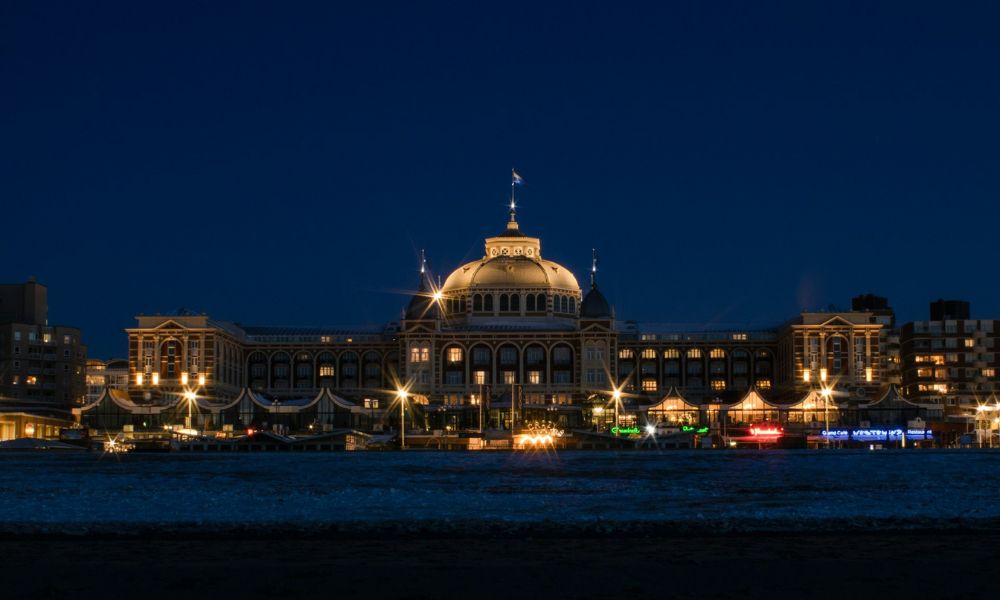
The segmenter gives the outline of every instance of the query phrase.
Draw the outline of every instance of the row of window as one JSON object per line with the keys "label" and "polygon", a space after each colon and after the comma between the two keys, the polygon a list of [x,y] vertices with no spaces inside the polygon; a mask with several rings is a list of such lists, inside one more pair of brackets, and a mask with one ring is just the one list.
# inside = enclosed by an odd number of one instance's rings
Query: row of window
{"label": "row of window", "polygon": [[[495,308],[501,313],[521,313],[522,302],[526,313],[542,313],[547,312],[547,295],[543,293],[535,294],[472,294],[472,312],[477,313],[494,313]],[[577,302],[574,296],[557,294],[552,296],[552,309],[554,313],[575,314],[577,309]],[[465,303],[464,299],[449,299],[446,306],[449,311],[465,312]]]}
{"label": "row of window", "polygon": [[[42,333],[40,340],[43,343],[47,344],[53,342],[54,337],[52,333]],[[27,334],[27,341],[30,343],[39,341],[39,337],[36,331],[29,331]],[[63,345],[70,345],[75,341],[72,335],[63,335]],[[13,333],[13,340],[17,342],[22,340],[22,332],[16,329]]]}
{"label": "row of window", "polygon": [[[428,343],[411,346],[409,356],[409,363],[428,363],[430,359],[430,347]],[[490,348],[482,347],[474,347],[471,352],[473,365],[490,365],[492,357],[492,352]],[[524,350],[526,364],[543,364],[545,359],[545,349],[538,346],[530,346]],[[516,364],[518,359],[518,352],[516,348],[508,346],[502,346],[497,352],[497,357],[500,363],[505,365]],[[572,350],[565,346],[556,346],[552,351],[552,359],[554,364],[569,364],[572,359]],[[445,354],[446,363],[453,365],[460,363],[464,360],[465,353],[462,347],[447,347]]]}
{"label": "row of window", "polygon": [[[644,392],[654,392],[659,391],[659,383],[656,379],[648,378],[641,379],[641,385],[640,389]],[[709,388],[713,391],[724,391],[730,388],[726,379],[709,379]],[[687,378],[685,387],[690,388],[704,388],[704,381],[700,378]],[[747,389],[749,382],[748,378],[742,377],[733,379],[733,389]],[[755,382],[756,387],[763,390],[772,388],[771,378],[757,378]],[[675,387],[680,387],[681,385],[679,378],[666,378],[664,381],[664,388]]]}
{"label": "row of window", "polygon": [[[662,357],[666,359],[679,359],[682,354],[681,349],[670,348],[662,351]],[[699,359],[703,357],[704,353],[701,348],[690,348],[683,353],[688,359]],[[660,355],[658,350],[651,348],[645,348],[640,353],[641,358],[646,359],[656,359]],[[635,358],[635,351],[630,348],[623,348],[619,350],[619,360],[629,360]],[[726,356],[726,350],[719,348],[713,348],[708,351],[709,358],[716,359],[724,359]],[[742,350],[735,350],[730,353],[733,359],[742,359],[749,358],[749,352]],[[757,350],[754,355],[758,358],[766,358],[770,356],[769,350]]]}

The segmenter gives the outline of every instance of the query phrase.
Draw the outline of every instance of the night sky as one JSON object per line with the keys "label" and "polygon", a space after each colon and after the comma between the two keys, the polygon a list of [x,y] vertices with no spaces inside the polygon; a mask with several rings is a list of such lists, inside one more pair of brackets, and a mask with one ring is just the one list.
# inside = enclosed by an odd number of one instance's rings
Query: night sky
{"label": "night sky", "polygon": [[938,5],[795,2],[783,4],[695,2],[656,7],[607,2],[549,7],[509,2],[438,5],[318,2],[314,5],[121,2],[6,1],[0,5],[0,281],[15,282],[34,276],[50,287],[50,321],[82,327],[92,357],[122,356],[133,315],[189,308],[218,318],[262,325],[367,326],[396,319],[417,281],[418,249],[426,247],[432,268],[441,275],[482,254],[482,238],[503,229],[512,166],[524,177],[519,218],[523,231],[542,238],[542,255],[572,268],[585,286],[592,246],[601,254],[600,284],[621,318],[660,323],[780,323],[800,309],[845,304],[858,292],[887,295],[902,321],[926,318],[927,302],[941,296],[969,299],[975,316],[1000,318],[996,235],[1000,146],[1000,11],[996,4]]}

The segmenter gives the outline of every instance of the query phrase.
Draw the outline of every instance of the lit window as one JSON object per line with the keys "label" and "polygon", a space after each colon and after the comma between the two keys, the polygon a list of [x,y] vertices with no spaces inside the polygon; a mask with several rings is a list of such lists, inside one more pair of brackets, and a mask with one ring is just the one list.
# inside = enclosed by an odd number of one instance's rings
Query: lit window
{"label": "lit window", "polygon": [[478,370],[473,372],[474,380],[475,385],[486,385],[486,372],[482,370]]}
{"label": "lit window", "polygon": [[414,363],[429,362],[429,346],[425,345],[423,346],[412,346],[410,353],[410,362]]}
{"label": "lit window", "polygon": [[656,359],[657,355],[656,349],[648,348],[642,351],[641,356],[644,359]]}
{"label": "lit window", "polygon": [[811,377],[811,373],[810,369],[804,369],[803,372],[803,381],[807,383],[810,382]]}
{"label": "lit window", "polygon": [[540,371],[529,371],[528,375],[529,383],[532,384],[540,384]]}
{"label": "lit window", "polygon": [[642,379],[642,390],[646,392],[655,392],[657,389],[657,381],[654,379]]}
{"label": "lit window", "polygon": [[726,389],[726,384],[725,380],[716,379],[711,381],[711,389],[717,391],[722,391]]}
{"label": "lit window", "polygon": [[745,333],[736,333],[732,334],[732,340],[737,341],[745,341],[748,339],[748,335]]}
{"label": "lit window", "polygon": [[619,359],[630,359],[634,358],[634,354],[632,349],[625,348],[619,351]]}
{"label": "lit window", "polygon": [[515,373],[512,371],[504,371],[504,376],[503,378],[504,384],[510,385],[515,383]]}
{"label": "lit window", "polygon": [[710,351],[710,358],[715,359],[725,359],[725,351],[719,348],[715,348]]}
{"label": "lit window", "polygon": [[758,379],[756,382],[756,386],[757,388],[766,390],[771,388],[771,379]]}
{"label": "lit window", "polygon": [[27,385],[36,385],[37,383],[37,377],[32,375],[30,375],[26,377],[25,381]]}
{"label": "lit window", "polygon": [[50,343],[52,339],[52,335],[49,333],[44,333],[43,336],[43,342],[46,343]]}
{"label": "lit window", "polygon": [[668,349],[664,351],[664,358],[669,359],[676,359],[680,358],[680,353],[678,349]]}
{"label": "lit window", "polygon": [[985,377],[995,377],[995,368],[983,368],[982,371],[982,376]]}
{"label": "lit window", "polygon": [[453,347],[448,349],[448,355],[447,357],[449,362],[454,363],[461,362],[463,357],[463,352],[461,348]]}
{"label": "lit window", "polygon": [[319,371],[320,377],[333,377],[335,373],[334,365],[321,365]]}
{"label": "lit window", "polygon": [[67,335],[64,335],[63,338],[63,344],[66,345],[72,344],[71,343],[71,336]]}
{"label": "lit window", "polygon": [[692,348],[687,351],[687,357],[690,359],[694,359],[701,358],[702,354],[701,349],[696,348]]}
{"label": "lit window", "polygon": [[967,348],[973,348],[975,345],[975,340],[972,338],[966,338],[964,341],[964,346]]}

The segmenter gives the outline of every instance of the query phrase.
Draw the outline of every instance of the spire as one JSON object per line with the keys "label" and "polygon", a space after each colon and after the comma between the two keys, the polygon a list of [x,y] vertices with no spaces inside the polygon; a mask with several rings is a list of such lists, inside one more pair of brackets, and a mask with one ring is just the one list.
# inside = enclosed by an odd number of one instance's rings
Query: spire
{"label": "spire", "polygon": [[592,288],[596,288],[596,277],[598,261],[596,250],[595,247],[592,251],[592,259],[591,280],[591,284]]}
{"label": "spire", "polygon": [[510,218],[507,226],[508,230],[516,231],[518,227],[516,220],[516,209],[517,207],[515,195],[515,188],[523,184],[523,178],[517,173],[515,169],[511,169],[512,177],[510,203],[509,210],[510,214]]}
{"label": "spire", "polygon": [[421,275],[426,274],[426,261],[425,250],[421,248],[421,252],[420,254],[421,258],[420,271]]}

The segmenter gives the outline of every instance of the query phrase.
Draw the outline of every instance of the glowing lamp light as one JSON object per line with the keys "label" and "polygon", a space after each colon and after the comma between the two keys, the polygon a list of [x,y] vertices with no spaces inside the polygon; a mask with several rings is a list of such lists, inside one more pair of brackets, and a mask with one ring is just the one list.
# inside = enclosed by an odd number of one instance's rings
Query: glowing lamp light
{"label": "glowing lamp light", "polygon": [[157,385],[159,384],[159,374],[157,373],[153,373],[152,376],[152,385],[156,386]]}
{"label": "glowing lamp light", "polygon": [[29,423],[24,425],[24,435],[28,437],[34,436],[35,432],[35,427],[33,423]]}
{"label": "glowing lamp light", "polygon": [[443,296],[443,294],[439,291],[435,291],[432,296],[433,298],[436,302],[440,302]]}
{"label": "glowing lamp light", "polygon": [[186,372],[182,372],[181,375],[181,384],[186,386],[187,384],[188,386],[189,378],[189,374]]}
{"label": "glowing lamp light", "polygon": [[656,431],[656,427],[653,425],[646,425],[645,429],[648,436],[649,435],[654,435]]}
{"label": "glowing lamp light", "polygon": [[871,383],[873,380],[873,369],[870,367],[866,367],[865,370],[865,378],[866,382]]}
{"label": "glowing lamp light", "polygon": [[141,373],[137,373],[135,377],[137,387],[138,386],[142,386],[143,384],[143,374]]}
{"label": "glowing lamp light", "polygon": [[204,374],[200,374],[198,377],[198,385],[200,386],[204,386],[206,382],[206,378]]}
{"label": "glowing lamp light", "polygon": [[826,368],[821,368],[820,371],[820,381],[825,382],[827,381],[827,373],[828,373]]}
{"label": "glowing lamp light", "polygon": [[184,393],[184,397],[187,401],[192,402],[196,399],[196,394],[192,391],[187,391]]}
{"label": "glowing lamp light", "polygon": [[808,383],[811,379],[811,373],[810,369],[804,369],[803,374],[803,381]]}

